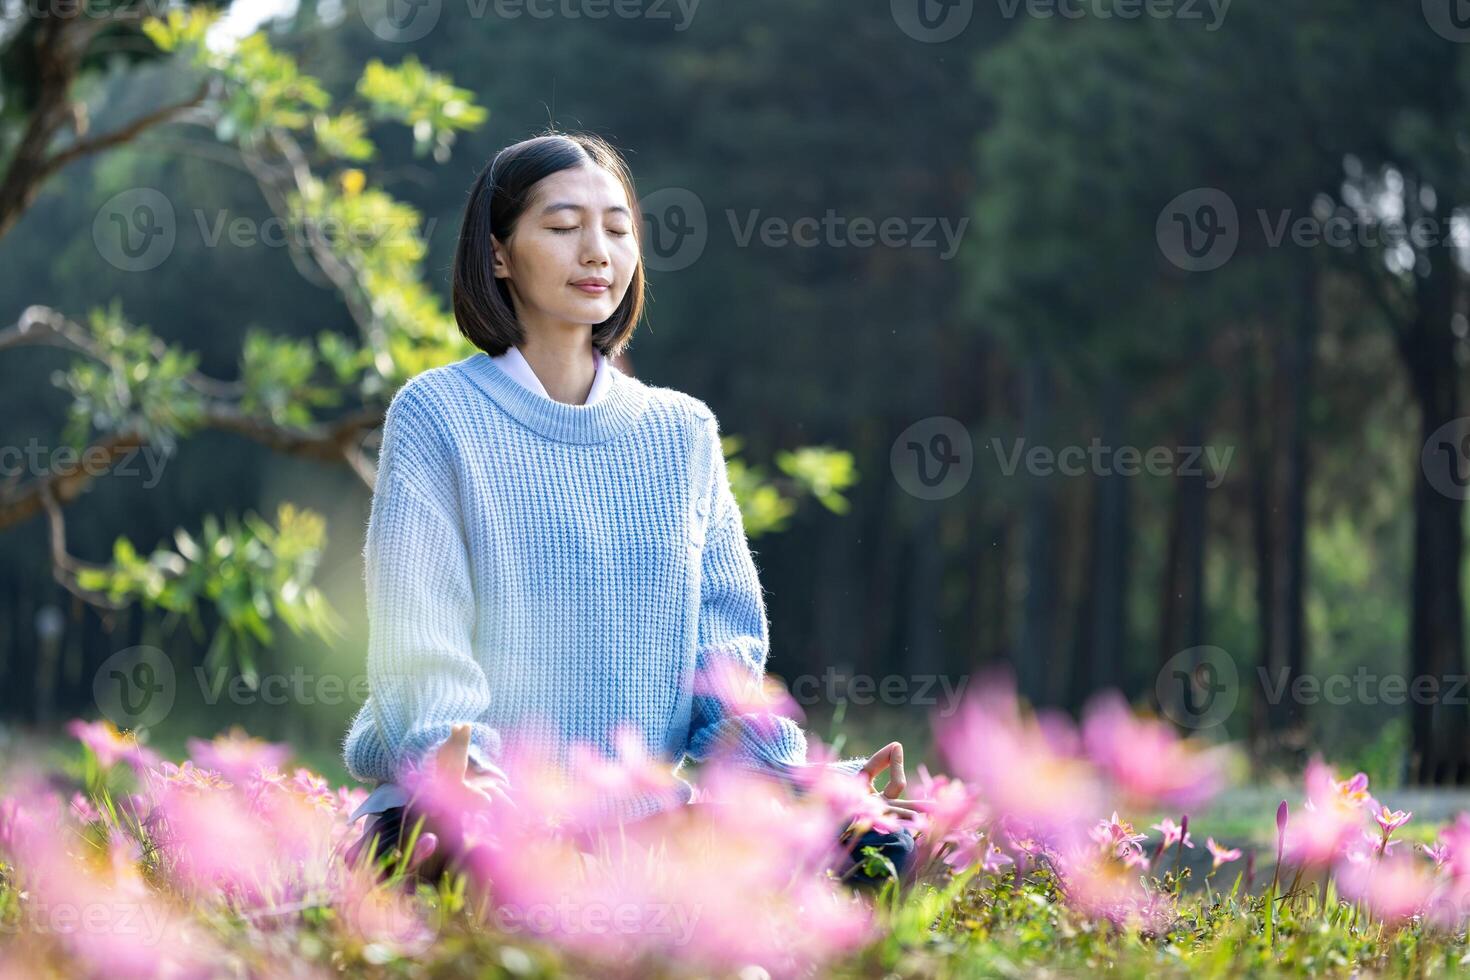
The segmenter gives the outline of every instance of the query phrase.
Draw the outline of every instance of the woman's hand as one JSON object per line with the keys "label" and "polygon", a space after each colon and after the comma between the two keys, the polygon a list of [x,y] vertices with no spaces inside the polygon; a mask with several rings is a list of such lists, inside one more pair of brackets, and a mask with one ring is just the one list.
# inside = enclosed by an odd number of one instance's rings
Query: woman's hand
{"label": "woman's hand", "polygon": [[870,789],[875,793],[879,792],[876,787],[876,778],[885,771],[889,771],[889,780],[881,794],[885,800],[885,813],[904,819],[915,819],[919,817],[919,810],[932,801],[904,799],[902,795],[907,786],[904,765],[903,747],[899,741],[889,743],[871,756],[858,772],[868,778]]}
{"label": "woman's hand", "polygon": [[508,784],[498,773],[482,772],[471,767],[468,754],[471,740],[471,728],[467,723],[454,726],[450,737],[436,750],[434,762],[441,790],[451,797],[450,803],[457,809],[503,804],[515,807],[514,802],[507,793]]}

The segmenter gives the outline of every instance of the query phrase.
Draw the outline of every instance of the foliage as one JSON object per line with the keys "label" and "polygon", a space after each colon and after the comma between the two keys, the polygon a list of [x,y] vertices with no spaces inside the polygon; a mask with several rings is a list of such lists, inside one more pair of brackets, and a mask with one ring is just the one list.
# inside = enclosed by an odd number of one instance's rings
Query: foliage
{"label": "foliage", "polygon": [[247,680],[254,682],[254,649],[274,642],[273,621],[283,623],[295,634],[311,633],[329,640],[341,630],[341,621],[312,580],[325,544],[325,521],[321,516],[288,503],[280,505],[274,527],[252,512],[240,520],[229,514],[223,522],[208,514],[198,539],[182,528],[175,531],[173,549],[160,544],[145,558],[128,538],[119,536],[114,545],[111,565],[78,573],[81,587],[106,594],[111,601],[141,602],[145,609],[160,609],[186,620],[196,638],[202,639],[206,633],[200,610],[208,604],[220,619],[204,663],[211,668],[234,658]]}

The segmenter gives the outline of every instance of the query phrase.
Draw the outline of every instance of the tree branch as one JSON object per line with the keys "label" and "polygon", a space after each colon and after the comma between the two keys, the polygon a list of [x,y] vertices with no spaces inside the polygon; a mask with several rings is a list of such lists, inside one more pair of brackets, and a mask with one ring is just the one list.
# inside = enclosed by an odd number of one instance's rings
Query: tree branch
{"label": "tree branch", "polygon": [[[107,360],[88,331],[55,309],[40,304],[25,308],[15,325],[0,331],[0,352],[12,347],[27,346],[52,346],[82,354],[105,364]],[[243,385],[238,382],[221,381],[193,371],[185,380],[194,390],[208,397],[223,399],[238,398],[243,392]],[[150,347],[150,353],[160,359],[168,353],[168,346],[156,337]]]}
{"label": "tree branch", "polygon": [[73,160],[129,142],[148,129],[166,122],[194,107],[203,103],[210,90],[210,79],[201,84],[193,97],[161,108],[140,117],[127,124],[105,134],[75,143],[50,157],[43,166],[41,178],[46,178]]}
{"label": "tree branch", "polygon": [[[375,486],[376,468],[361,449],[364,437],[383,423],[384,408],[362,406],[337,419],[304,427],[287,426],[240,411],[238,400],[243,391],[242,383],[222,381],[194,372],[185,380],[207,399],[200,427],[235,433],[285,455],[349,465],[369,490]],[[115,432],[83,449],[75,465],[59,468],[15,488],[0,488],[0,530],[32,518],[44,508],[48,499],[62,507],[79,497],[95,479],[148,443],[140,432]],[[0,350],[29,345],[53,346],[106,362],[106,357],[86,330],[52,308],[36,305],[27,308],[15,325],[0,331]],[[152,347],[160,357],[168,348],[159,340]]]}
{"label": "tree branch", "polygon": [[51,156],[50,147],[58,135],[69,126],[81,134],[85,127],[69,97],[92,39],[116,18],[51,16],[36,19],[33,38],[37,96],[23,134],[0,181],[0,238],[4,237],[30,205],[43,184],[65,164],[80,157],[125,143],[144,131],[172,119],[201,103],[208,93],[209,80],[192,99],[153,111],[111,133],[79,142]]}

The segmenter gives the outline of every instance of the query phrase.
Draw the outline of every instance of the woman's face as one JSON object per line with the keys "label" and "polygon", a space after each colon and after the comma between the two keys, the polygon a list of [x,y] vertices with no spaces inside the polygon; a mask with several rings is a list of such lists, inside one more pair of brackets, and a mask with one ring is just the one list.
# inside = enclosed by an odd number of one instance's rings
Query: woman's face
{"label": "woman's face", "polygon": [[[495,240],[494,276],[507,279],[517,316],[527,333],[600,324],[612,316],[626,293],[638,263],[639,252],[630,203],[619,179],[593,163],[546,176],[533,189],[532,201],[517,222],[507,243]],[[581,288],[574,284],[587,279],[602,279],[609,284],[601,290]]]}

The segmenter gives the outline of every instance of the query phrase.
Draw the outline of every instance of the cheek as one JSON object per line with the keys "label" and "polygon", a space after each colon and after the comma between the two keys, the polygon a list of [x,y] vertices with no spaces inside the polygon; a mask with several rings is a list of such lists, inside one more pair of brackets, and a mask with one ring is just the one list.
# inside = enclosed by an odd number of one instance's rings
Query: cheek
{"label": "cheek", "polygon": [[565,253],[569,247],[552,236],[539,236],[527,242],[521,254],[521,269],[529,283],[535,286],[543,287],[549,284],[562,282],[567,264]]}
{"label": "cheek", "polygon": [[640,249],[636,241],[631,241],[621,250],[619,263],[624,276],[631,279],[640,259]]}

